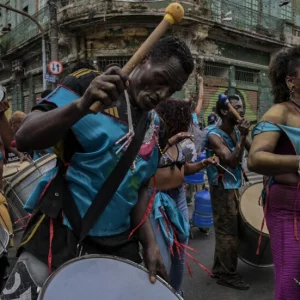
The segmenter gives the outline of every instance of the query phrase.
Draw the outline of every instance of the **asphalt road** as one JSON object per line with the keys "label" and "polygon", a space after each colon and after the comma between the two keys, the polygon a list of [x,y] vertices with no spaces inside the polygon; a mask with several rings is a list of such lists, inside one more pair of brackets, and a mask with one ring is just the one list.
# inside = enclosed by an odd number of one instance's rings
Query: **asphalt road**
{"label": "asphalt road", "polygon": [[[273,268],[256,268],[247,265],[241,261],[239,261],[238,272],[243,276],[245,281],[251,285],[250,289],[246,291],[240,291],[218,285],[215,279],[213,279],[195,263],[189,260],[192,271],[192,276],[191,278],[186,269],[183,286],[185,300],[202,300],[206,299],[213,300],[252,300],[256,299],[261,300],[273,300]],[[201,233],[198,228],[193,228],[194,239],[189,241],[189,245],[197,250],[199,252],[194,256],[198,261],[210,269],[212,268],[214,249],[214,232],[211,228],[208,236]]]}

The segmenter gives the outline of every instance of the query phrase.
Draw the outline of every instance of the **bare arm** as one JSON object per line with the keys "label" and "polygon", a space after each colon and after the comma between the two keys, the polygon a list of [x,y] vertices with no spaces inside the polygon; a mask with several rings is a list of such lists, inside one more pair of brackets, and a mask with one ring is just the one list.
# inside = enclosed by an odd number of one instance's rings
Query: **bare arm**
{"label": "bare arm", "polygon": [[238,166],[241,161],[242,156],[244,147],[245,146],[246,136],[241,136],[239,141],[237,143],[234,151],[232,153],[227,147],[219,136],[213,134],[209,136],[208,140],[211,147],[216,154],[224,164],[233,169],[234,169]]}
{"label": "bare arm", "polygon": [[208,166],[208,165],[213,164],[219,163],[219,160],[217,156],[215,159],[210,158],[202,160],[202,161],[194,163],[186,163],[184,166],[184,175],[189,175],[194,174],[198,172],[202,169]]}
{"label": "bare arm", "polygon": [[248,152],[250,151],[251,146],[251,142],[249,138],[247,136],[245,143],[245,147]]}
{"label": "bare arm", "polygon": [[204,96],[204,89],[203,78],[200,76],[198,76],[199,84],[199,93],[198,98],[197,105],[194,111],[196,113],[197,117],[200,117],[201,112],[203,104]]}
{"label": "bare arm", "polygon": [[45,149],[54,145],[64,138],[71,126],[83,117],[84,115],[74,102],[69,105],[46,112],[36,111],[31,113],[26,117],[16,135],[17,149],[24,152],[31,150]]}
{"label": "bare arm", "polygon": [[[275,149],[280,137],[281,133],[279,132],[264,132],[255,136],[252,143],[248,158],[248,167],[250,171],[256,172],[267,176],[294,173],[298,172],[299,162],[299,156],[293,155],[284,155],[274,154]],[[284,107],[279,105],[275,105],[263,116],[262,120],[271,122],[277,124],[285,124],[286,120],[287,112]]]}
{"label": "bare arm", "polygon": [[113,102],[117,101],[120,96],[124,91],[126,85],[128,85],[128,78],[123,73],[121,69],[117,67],[112,67],[103,74],[95,78],[91,83],[82,97],[68,105],[46,112],[34,112],[28,115],[16,135],[17,148],[22,151],[36,150],[45,149],[54,145],[64,138],[71,126],[78,121],[88,113],[90,112],[91,105],[96,102],[100,102],[102,106],[109,105]]}
{"label": "bare arm", "polygon": [[[150,280],[153,284],[156,279],[156,272],[165,279],[167,279],[167,273],[164,266],[156,240],[149,217],[137,231],[137,236],[143,247],[144,251],[144,258],[146,266],[149,271]],[[147,210],[150,198],[148,194],[148,185],[146,185],[139,190],[138,201],[131,213],[131,224],[132,228],[137,227],[143,218]]]}

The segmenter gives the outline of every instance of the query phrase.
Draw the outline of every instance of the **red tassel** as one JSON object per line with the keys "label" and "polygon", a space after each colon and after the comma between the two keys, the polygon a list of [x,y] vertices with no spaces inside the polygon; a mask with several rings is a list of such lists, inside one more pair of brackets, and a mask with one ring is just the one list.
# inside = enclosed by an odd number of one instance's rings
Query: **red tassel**
{"label": "red tassel", "polygon": [[185,258],[185,262],[189,273],[190,277],[192,277],[192,273],[191,268],[187,260]]}
{"label": "red tassel", "polygon": [[156,179],[154,175],[153,177],[153,183],[154,187],[153,192],[152,194],[147,208],[145,214],[140,222],[131,232],[129,236],[129,238],[141,227],[148,218],[151,212],[153,205],[156,193]]}
{"label": "red tassel", "polygon": [[53,273],[52,272],[52,245],[54,234],[54,229],[53,220],[51,217],[50,221],[49,236],[49,245],[48,260],[48,264],[49,274]]}
{"label": "red tassel", "polygon": [[[266,190],[266,201],[264,206],[263,209],[264,216],[262,221],[260,233],[258,241],[258,246],[256,251],[256,255],[258,255],[260,254],[260,250],[262,238],[263,231],[265,223],[265,218],[267,211],[268,202],[269,194],[269,187],[266,187],[267,182],[264,187]],[[262,199],[261,195],[259,199]]]}

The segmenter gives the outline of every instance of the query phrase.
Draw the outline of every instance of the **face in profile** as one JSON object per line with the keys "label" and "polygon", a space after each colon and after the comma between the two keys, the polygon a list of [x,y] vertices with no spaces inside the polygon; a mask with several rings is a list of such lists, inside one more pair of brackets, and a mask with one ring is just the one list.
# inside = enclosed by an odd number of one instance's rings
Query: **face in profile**
{"label": "face in profile", "polygon": [[149,58],[135,70],[130,78],[131,85],[135,88],[131,91],[138,107],[144,111],[148,111],[155,108],[160,102],[170,98],[173,93],[181,90],[188,77],[183,68],[178,58],[176,57],[172,57],[167,60],[162,62],[152,62]]}
{"label": "face in profile", "polygon": [[[230,102],[231,104],[242,118],[244,118],[244,107],[241,99],[230,99]],[[234,115],[234,114],[229,111],[228,112],[227,116],[229,117],[232,122],[237,123],[237,121],[238,121]]]}

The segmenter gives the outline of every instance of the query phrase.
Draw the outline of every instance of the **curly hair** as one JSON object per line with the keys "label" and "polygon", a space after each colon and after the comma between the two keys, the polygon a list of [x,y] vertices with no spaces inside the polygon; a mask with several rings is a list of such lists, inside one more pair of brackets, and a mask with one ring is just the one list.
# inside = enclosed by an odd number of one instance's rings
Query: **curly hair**
{"label": "curly hair", "polygon": [[192,117],[191,112],[192,114],[190,103],[176,99],[172,98],[165,101],[160,102],[158,106],[156,107],[156,111],[161,119],[165,123],[167,132],[169,137],[171,137],[181,132],[186,132],[188,131],[192,121]]}
{"label": "curly hair", "polygon": [[149,54],[149,58],[154,62],[162,62],[173,57],[177,57],[180,62],[182,67],[188,76],[191,74],[194,68],[194,61],[190,50],[184,42],[178,38],[173,36],[168,36],[159,40],[159,41],[154,47]]}
{"label": "curly hair", "polygon": [[290,99],[290,92],[287,86],[285,81],[287,76],[296,76],[297,72],[297,68],[300,67],[300,46],[296,46],[291,48],[281,50],[273,59],[270,65],[269,72],[269,76],[272,86],[272,92],[274,96],[274,103],[279,103],[287,101]]}

